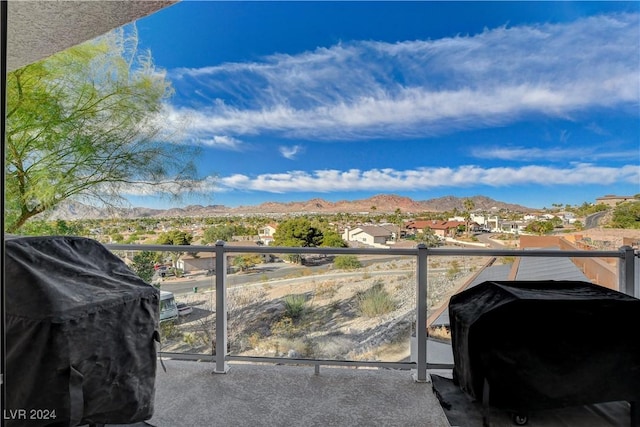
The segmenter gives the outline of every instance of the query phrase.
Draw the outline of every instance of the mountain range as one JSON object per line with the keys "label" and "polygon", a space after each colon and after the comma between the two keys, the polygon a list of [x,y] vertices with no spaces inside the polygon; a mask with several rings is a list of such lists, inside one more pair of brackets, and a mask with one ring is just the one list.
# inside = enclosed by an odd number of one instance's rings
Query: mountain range
{"label": "mountain range", "polygon": [[505,210],[524,213],[536,210],[515,204],[505,203],[484,196],[462,197],[448,196],[422,201],[416,201],[408,197],[389,194],[381,194],[366,199],[331,202],[319,198],[303,201],[281,203],[277,202],[267,202],[253,206],[228,207],[223,205],[190,205],[182,208],[156,209],[140,207],[117,207],[99,208],[77,202],[70,201],[59,206],[49,215],[48,220],[62,219],[66,220],[111,218],[188,217],[196,217],[261,214],[261,215],[276,214],[315,213],[321,214],[342,213],[394,213],[398,209],[403,213],[439,212],[458,210],[465,211],[464,200],[471,199],[474,203],[474,210],[487,211]]}

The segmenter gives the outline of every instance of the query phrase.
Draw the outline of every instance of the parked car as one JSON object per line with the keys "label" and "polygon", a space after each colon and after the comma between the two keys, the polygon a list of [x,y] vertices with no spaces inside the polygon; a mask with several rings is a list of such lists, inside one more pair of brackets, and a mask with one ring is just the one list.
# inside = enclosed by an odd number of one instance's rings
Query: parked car
{"label": "parked car", "polygon": [[177,307],[179,316],[185,316],[189,314],[193,311],[192,307],[184,303],[177,303]]}
{"label": "parked car", "polygon": [[165,277],[170,276],[174,274],[174,269],[166,266],[160,266],[156,271],[159,276],[161,277]]}

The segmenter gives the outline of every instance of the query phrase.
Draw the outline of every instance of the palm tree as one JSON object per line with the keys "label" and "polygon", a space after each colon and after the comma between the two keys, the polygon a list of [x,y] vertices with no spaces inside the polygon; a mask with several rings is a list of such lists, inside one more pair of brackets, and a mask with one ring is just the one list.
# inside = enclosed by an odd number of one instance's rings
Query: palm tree
{"label": "palm tree", "polygon": [[467,239],[470,235],[471,211],[475,208],[475,204],[473,200],[468,198],[464,200],[463,204],[465,209],[464,216],[466,224],[466,231]]}

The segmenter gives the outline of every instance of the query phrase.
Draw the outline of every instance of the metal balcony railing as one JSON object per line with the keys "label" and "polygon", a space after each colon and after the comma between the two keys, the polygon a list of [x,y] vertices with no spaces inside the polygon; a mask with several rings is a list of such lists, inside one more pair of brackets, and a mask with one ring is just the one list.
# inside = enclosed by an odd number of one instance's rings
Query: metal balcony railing
{"label": "metal balcony railing", "polygon": [[[215,252],[216,338],[216,349],[227,349],[228,340],[227,281],[227,254],[234,253],[285,254],[369,255],[385,255],[415,258],[416,295],[415,334],[417,349],[415,359],[408,362],[360,361],[269,357],[240,356],[230,355],[226,351],[210,355],[187,353],[173,353],[161,352],[160,356],[186,360],[209,360],[215,362],[214,372],[225,373],[229,370],[227,361],[240,361],[314,365],[317,372],[320,366],[367,366],[410,369],[415,370],[414,379],[418,382],[427,381],[427,369],[442,368],[449,368],[453,366],[429,363],[427,359],[427,291],[429,284],[427,279],[428,257],[459,256],[513,257],[605,258],[618,259],[619,290],[631,296],[640,297],[637,275],[640,254],[630,247],[625,246],[617,250],[608,251],[572,250],[574,251],[539,249],[531,250],[501,249],[429,248],[421,244],[413,248],[340,248],[318,247],[231,246],[226,246],[224,241],[218,241],[215,246],[201,246],[193,245],[179,248],[191,252]],[[152,251],[175,252],[177,246],[165,245],[106,244],[107,248],[114,251]]]}

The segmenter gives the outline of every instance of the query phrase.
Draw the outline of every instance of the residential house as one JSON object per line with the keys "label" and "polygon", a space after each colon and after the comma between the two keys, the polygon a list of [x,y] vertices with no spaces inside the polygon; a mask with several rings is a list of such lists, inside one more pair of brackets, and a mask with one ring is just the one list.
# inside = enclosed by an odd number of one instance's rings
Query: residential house
{"label": "residential house", "polygon": [[[216,252],[199,252],[196,254],[188,253],[181,256],[176,265],[178,269],[182,269],[184,273],[192,273],[197,271],[210,270],[215,270],[216,256]],[[224,246],[258,246],[257,242],[249,240],[245,240],[243,241],[234,241],[226,242]],[[233,259],[242,253],[232,253],[227,256],[227,269],[230,274],[232,271]],[[273,262],[275,256],[268,254],[261,254],[262,262]]]}
{"label": "residential house", "polygon": [[357,242],[372,246],[385,247],[391,241],[395,240],[397,233],[397,227],[391,225],[385,226],[372,225],[368,226],[363,225],[353,229],[346,228],[342,235],[343,240],[350,242]]}
{"label": "residential house", "polygon": [[466,225],[464,221],[446,220],[448,221],[438,220],[427,220],[425,221],[412,221],[407,224],[406,228],[414,233],[417,232],[425,232],[426,228],[432,230],[435,235],[441,238],[454,237],[457,233],[458,228]]}
{"label": "residential house", "polygon": [[487,217],[483,214],[476,214],[472,213],[470,216],[472,222],[476,223],[477,224],[482,227],[483,227],[487,226],[488,222],[488,221]]}
{"label": "residential house", "polygon": [[259,229],[258,232],[259,240],[266,246],[270,245],[274,239],[274,235],[277,230],[277,225],[273,224],[267,224]]}
{"label": "residential house", "polygon": [[406,223],[404,229],[405,227],[405,235],[415,235],[424,232],[424,229],[429,227],[427,226],[433,221],[427,220],[413,220]]}
{"label": "residential house", "polygon": [[506,233],[519,234],[523,232],[526,226],[523,222],[517,221],[505,221],[500,223],[499,227],[499,231]]}
{"label": "residential house", "polygon": [[195,254],[188,253],[180,257],[176,264],[177,268],[182,270],[185,273],[192,273],[196,271],[209,270],[215,270],[215,260],[216,256],[214,252],[199,252]]}

